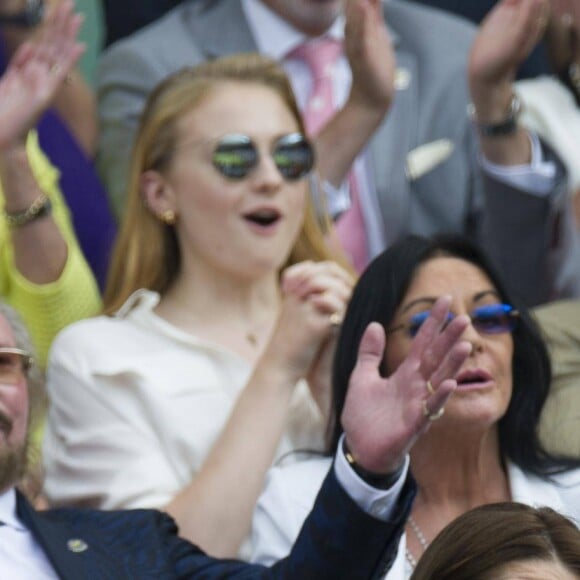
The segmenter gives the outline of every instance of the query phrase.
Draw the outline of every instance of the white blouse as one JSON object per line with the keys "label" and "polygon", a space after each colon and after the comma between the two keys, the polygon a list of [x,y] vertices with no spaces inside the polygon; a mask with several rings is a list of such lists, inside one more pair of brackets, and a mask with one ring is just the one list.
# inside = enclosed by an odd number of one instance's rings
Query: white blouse
{"label": "white blouse", "polygon": [[[50,403],[43,452],[46,475],[45,492],[53,505],[79,505],[105,509],[163,507],[192,480],[227,420],[236,400],[249,378],[252,369],[249,363],[229,350],[181,331],[156,315],[153,310],[159,301],[159,294],[142,289],[131,296],[116,317],[102,316],[77,323],[64,330],[54,342],[48,366],[48,388]],[[298,448],[321,448],[323,436],[322,418],[303,380],[297,387],[292,403],[286,432],[280,444],[277,456]]]}
{"label": "white blouse", "polygon": [[[254,514],[251,537],[252,551],[252,561],[268,565],[288,555],[306,517],[312,508],[317,494],[331,464],[331,457],[316,457],[302,462],[271,469],[264,492],[259,500]],[[515,465],[508,463],[508,476],[513,501],[535,506],[547,506],[571,518],[580,526],[580,469],[556,476],[554,484],[525,473]],[[406,580],[411,576],[412,569],[405,556],[406,548],[406,535],[402,534],[395,561],[385,576],[384,580]]]}

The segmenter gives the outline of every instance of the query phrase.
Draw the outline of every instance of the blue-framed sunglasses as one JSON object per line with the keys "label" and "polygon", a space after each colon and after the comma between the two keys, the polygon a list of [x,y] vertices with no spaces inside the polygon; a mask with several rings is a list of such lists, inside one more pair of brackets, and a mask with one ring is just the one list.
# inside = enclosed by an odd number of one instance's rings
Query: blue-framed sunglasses
{"label": "blue-framed sunglasses", "polygon": [[[479,333],[486,334],[496,334],[513,331],[516,325],[520,313],[510,305],[506,304],[492,304],[482,306],[474,309],[469,315],[473,326]],[[408,323],[404,323],[387,330],[387,333],[391,333],[401,330],[406,330],[409,337],[415,337],[423,323],[426,321],[430,314],[429,310],[419,312],[413,315]],[[452,312],[448,312],[446,325],[456,316]]]}
{"label": "blue-framed sunglasses", "polygon": [[[250,137],[242,134],[228,134],[219,139],[212,154],[212,162],[214,166],[224,177],[234,180],[239,180],[244,178],[255,168],[259,161],[259,154],[258,149]],[[275,141],[271,150],[271,155],[278,170],[284,179],[288,181],[296,181],[308,175],[314,166],[315,156],[313,147],[308,139],[302,133],[291,133],[281,137]]]}

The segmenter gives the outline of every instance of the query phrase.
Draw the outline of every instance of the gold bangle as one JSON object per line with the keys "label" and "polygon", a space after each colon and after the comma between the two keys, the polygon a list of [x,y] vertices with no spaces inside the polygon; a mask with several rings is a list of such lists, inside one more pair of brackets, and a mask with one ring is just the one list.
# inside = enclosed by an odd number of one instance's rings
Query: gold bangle
{"label": "gold bangle", "polygon": [[52,208],[50,199],[43,193],[36,199],[33,202],[27,209],[13,213],[4,212],[4,217],[9,227],[20,227],[25,225],[50,213]]}

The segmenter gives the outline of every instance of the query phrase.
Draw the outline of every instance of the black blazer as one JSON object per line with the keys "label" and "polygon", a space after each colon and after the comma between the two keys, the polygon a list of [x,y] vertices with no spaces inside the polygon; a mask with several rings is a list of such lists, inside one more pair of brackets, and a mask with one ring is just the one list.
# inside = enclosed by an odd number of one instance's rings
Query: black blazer
{"label": "black blazer", "polygon": [[378,576],[392,565],[415,492],[415,484],[410,478],[406,483],[391,522],[381,522],[361,511],[340,486],[332,468],[324,482],[312,512],[306,521],[290,555],[270,568],[235,561],[210,558],[197,547],[178,537],[175,522],[167,515],[154,510],[101,511],[78,509],[61,509],[36,512],[22,496],[18,495],[17,505],[18,515],[27,526],[45,552],[59,576],[64,580],[146,580],[193,579],[216,580],[220,578],[251,579],[256,578],[305,580],[309,579],[362,580]]}

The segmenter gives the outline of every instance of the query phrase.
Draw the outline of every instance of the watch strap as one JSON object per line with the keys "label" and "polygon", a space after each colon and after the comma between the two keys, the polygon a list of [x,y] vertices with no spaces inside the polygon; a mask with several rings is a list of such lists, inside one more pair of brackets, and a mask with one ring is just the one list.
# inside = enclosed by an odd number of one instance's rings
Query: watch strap
{"label": "watch strap", "polygon": [[510,135],[516,132],[518,128],[518,122],[523,106],[520,97],[515,93],[513,93],[508,112],[504,119],[496,123],[482,123],[477,120],[477,112],[472,102],[468,106],[468,114],[473,123],[475,124],[480,135],[484,137],[498,137]]}

